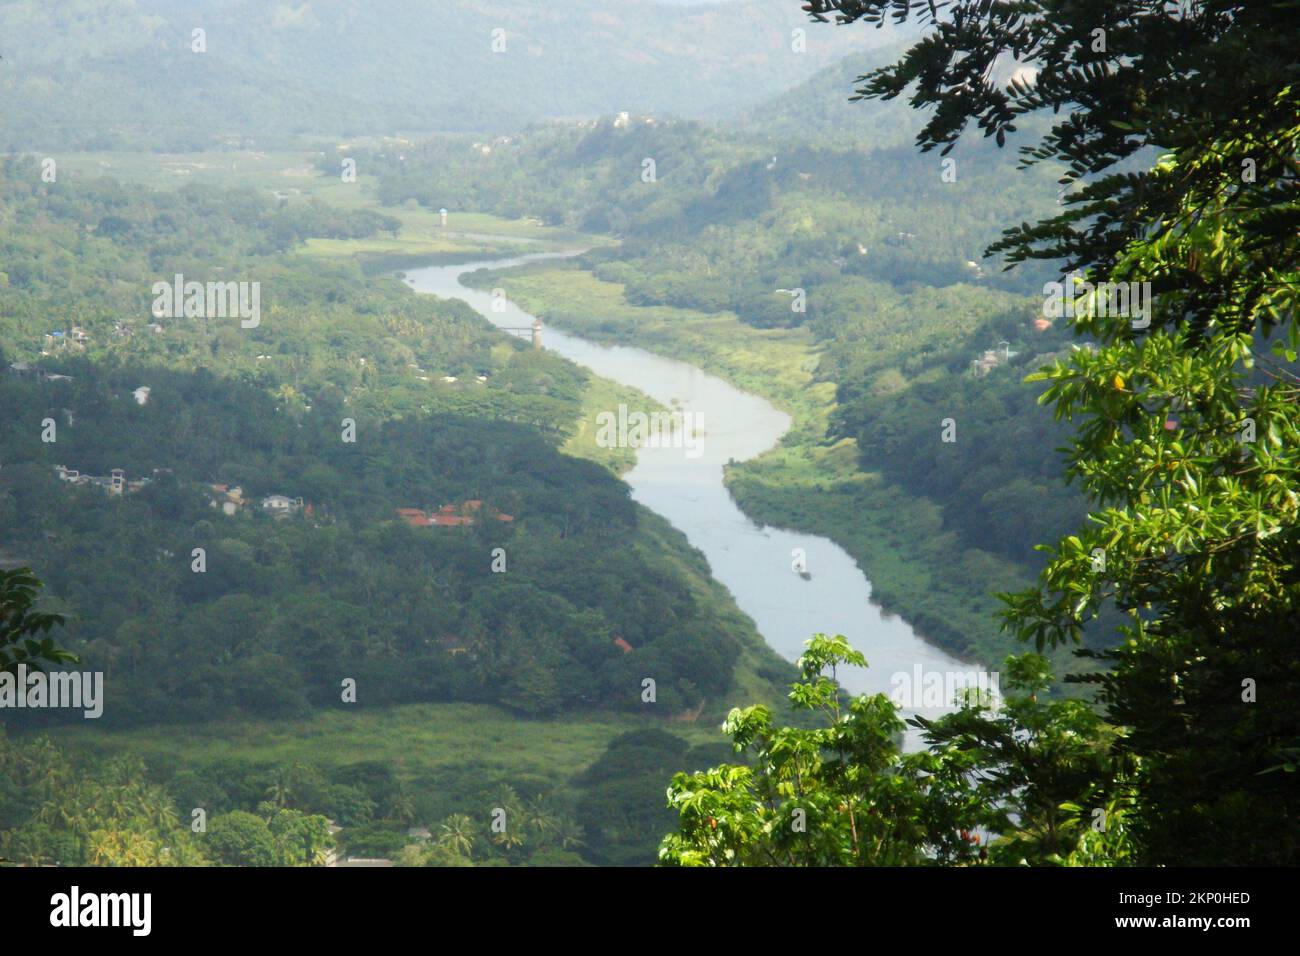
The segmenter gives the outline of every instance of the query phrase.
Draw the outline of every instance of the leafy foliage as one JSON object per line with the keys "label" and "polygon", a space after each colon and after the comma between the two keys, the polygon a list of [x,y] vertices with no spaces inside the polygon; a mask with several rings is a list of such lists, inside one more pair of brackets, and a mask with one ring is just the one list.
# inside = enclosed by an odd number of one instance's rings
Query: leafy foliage
{"label": "leafy foliage", "polygon": [[819,727],[777,726],[770,711],[762,706],[732,710],[724,726],[736,751],[751,755],[752,765],[721,765],[702,772],[674,776],[667,802],[679,815],[679,829],[660,844],[660,863],[691,866],[976,865],[980,863],[1050,865],[1116,862],[1128,852],[1121,795],[1110,801],[1111,817],[1095,830],[1079,808],[1096,801],[1100,784],[1107,793],[1123,794],[1107,743],[1115,734],[1081,701],[1038,701],[1052,677],[1046,661],[1032,653],[1006,661],[1006,702],[969,690],[954,713],[935,720],[913,718],[929,749],[903,755],[898,744],[904,725],[888,695],[860,696],[844,704],[834,673],[840,664],[865,666],[866,660],[841,637],[817,634],[798,663],[803,675],[788,695],[796,710],[821,715]]}
{"label": "leafy foliage", "polygon": [[29,670],[43,670],[42,664],[76,663],[78,659],[75,655],[56,647],[53,638],[46,636],[53,627],[65,623],[62,615],[35,609],[40,583],[27,567],[10,570],[0,568],[0,672],[16,674],[18,665],[24,663]]}
{"label": "leafy foliage", "polygon": [[[898,63],[865,77],[861,95],[889,99],[909,90],[912,106],[936,108],[918,138],[922,149],[951,148],[969,120],[1001,144],[1023,116],[1049,108],[1060,117],[1038,145],[1022,147],[1024,162],[1065,161],[1066,211],[1043,222],[1009,229],[993,248],[1013,262],[1053,258],[1091,282],[1149,283],[1155,301],[1149,324],[1107,307],[1105,292],[1079,295],[1073,327],[1101,344],[1060,359],[1031,379],[1049,383],[1041,400],[1075,426],[1067,467],[1097,506],[1087,527],[1051,548],[1039,589],[1007,596],[1007,625],[1040,646],[1076,640],[1085,624],[1111,602],[1130,618],[1122,644],[1090,655],[1110,666],[1091,677],[1112,720],[1129,728],[1116,749],[1137,759],[1132,827],[1139,861],[1149,863],[1295,862],[1296,791],[1271,769],[1300,736],[1294,643],[1297,627],[1298,398],[1296,305],[1300,281],[1300,100],[1294,65],[1295,3],[1259,4],[1215,0],[1177,6],[1154,2],[989,4],[877,2],[810,3],[814,15],[848,22],[917,15],[935,28]],[[991,66],[1005,54],[1035,65],[1036,77],[999,87],[990,80]],[[1130,169],[1151,148],[1162,152],[1152,169]]]}

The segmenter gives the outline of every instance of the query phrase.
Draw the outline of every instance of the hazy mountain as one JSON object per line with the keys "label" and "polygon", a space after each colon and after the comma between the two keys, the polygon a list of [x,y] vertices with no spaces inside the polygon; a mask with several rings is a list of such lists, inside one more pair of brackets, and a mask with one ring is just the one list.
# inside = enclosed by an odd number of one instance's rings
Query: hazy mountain
{"label": "hazy mountain", "polygon": [[[915,157],[914,143],[929,114],[910,109],[905,96],[888,101],[853,99],[865,75],[900,60],[917,34],[866,32],[888,41],[869,50],[850,53],[800,83],[742,109],[726,124],[746,134],[767,136],[777,141],[818,143],[867,149],[906,148],[905,157]],[[1030,114],[1019,122],[1027,142],[1042,134],[1051,117]],[[995,65],[994,80],[1004,86],[1014,74],[1023,73],[1011,58],[1004,58]],[[994,148],[974,126],[967,129],[961,149],[987,150]],[[1008,164],[1014,161],[1014,148],[1004,153]]]}
{"label": "hazy mountain", "polygon": [[811,140],[880,148],[909,144],[924,121],[902,98],[888,102],[852,100],[861,77],[875,69],[897,61],[907,49],[907,41],[896,40],[887,45],[870,51],[853,53],[822,69],[801,83],[742,110],[729,124],[750,133],[765,134],[779,140]]}
{"label": "hazy mountain", "polygon": [[[688,5],[639,0],[321,0],[269,4],[260,0],[17,0],[0,4],[0,146],[27,148],[73,143],[105,146],[144,135],[159,148],[201,145],[231,135],[267,136],[305,132],[353,135],[378,131],[497,130],[544,117],[601,114],[623,109],[701,117],[733,113],[796,84],[846,54],[890,41],[891,32],[808,24],[797,0],[752,0]],[[806,52],[793,51],[792,30],[806,28]],[[205,30],[206,53],[192,50],[194,30]]]}

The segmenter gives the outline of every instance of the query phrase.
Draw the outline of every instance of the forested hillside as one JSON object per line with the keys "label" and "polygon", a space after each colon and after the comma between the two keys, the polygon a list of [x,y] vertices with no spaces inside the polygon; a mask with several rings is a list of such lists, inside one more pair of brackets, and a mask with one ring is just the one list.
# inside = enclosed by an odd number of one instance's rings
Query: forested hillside
{"label": "forested hillside", "polygon": [[[804,130],[788,125],[803,95],[816,102],[822,88],[861,68],[847,63],[755,113],[744,130],[632,119],[531,129],[484,152],[468,140],[442,138],[409,151],[401,163],[386,161],[379,191],[391,204],[413,199],[427,207],[480,208],[620,236],[620,245],[591,252],[580,262],[602,293],[583,301],[588,286],[566,268],[540,266],[474,281],[485,287],[501,285],[528,307],[590,336],[630,342],[645,327],[661,348],[687,358],[690,317],[732,314],[751,328],[810,333],[817,365],[812,380],[834,385],[835,407],[795,427],[787,439],[783,466],[773,457],[731,467],[728,481],[744,507],[766,523],[801,526],[811,515],[836,513],[836,519],[806,529],[829,533],[858,553],[881,598],[946,646],[990,657],[1009,647],[998,635],[991,592],[1030,579],[1040,560],[1032,548],[1076,523],[1083,514],[1081,499],[1057,480],[1064,430],[1037,411],[1037,389],[1021,381],[1026,373],[1079,343],[1041,318],[1042,285],[1052,273],[1026,265],[1010,273],[981,255],[1007,210],[1028,219],[1052,210],[1056,175],[1046,167],[1024,173],[991,143],[974,143],[946,157],[918,154],[897,136],[844,138],[834,112],[803,115]],[[899,553],[934,577],[894,569],[847,537],[865,521]],[[887,479],[868,493],[829,448],[851,439],[860,469]],[[789,408],[805,399],[771,390],[772,379],[747,382]],[[939,525],[914,504],[922,495],[938,507]],[[681,310],[680,349],[667,310]],[[957,423],[956,441],[941,440],[945,419]],[[740,364],[724,359],[714,370],[735,373]],[[642,174],[653,159],[653,181]]]}
{"label": "forested hillside", "polygon": [[505,130],[545,116],[593,115],[623,109],[697,116],[722,113],[788,87],[851,50],[885,42],[892,34],[806,36],[798,53],[792,31],[808,26],[797,6],[778,0],[686,7],[641,0],[566,0],[562,3],[472,0],[373,0],[361,6],[341,0],[275,3],[223,0],[178,3],[167,0],[66,0],[57,4],[23,0],[0,5],[0,98],[0,146],[10,149],[105,148],[148,142],[155,149],[202,149],[232,138],[284,142],[291,136],[347,136],[396,131]]}
{"label": "forested hillside", "polygon": [[[89,364],[71,363],[72,383],[0,382],[5,418],[0,435],[0,546],[37,570],[72,618],[66,637],[88,668],[107,674],[106,723],[206,720],[232,713],[301,715],[309,706],[340,705],[342,679],[356,679],[362,705],[454,699],[500,702],[525,714],[552,714],[577,707],[640,707],[641,676],[655,675],[666,710],[689,708],[727,689],[740,645],[675,563],[675,556],[648,544],[636,548],[638,516],[623,487],[596,465],[565,458],[529,428],[449,414],[362,426],[356,444],[340,442],[339,424],[349,410],[338,402],[318,402],[309,414],[292,416],[257,388],[210,376],[125,366],[104,374]],[[56,463],[99,476],[116,467],[151,484],[118,498],[56,479]],[[437,509],[482,500],[481,519],[466,527],[407,527],[396,516],[397,508]],[[275,493],[301,499],[312,511],[281,520],[263,512],[262,500]],[[213,483],[240,488],[248,503],[232,516],[210,507]],[[57,415],[58,442],[41,443],[41,421]],[[143,381],[153,388],[147,406],[137,406],[131,390]],[[202,573],[195,573],[194,548],[205,551]],[[617,636],[637,649],[630,655],[613,644]],[[514,520],[489,520],[496,511]]]}
{"label": "forested hillside", "polygon": [[[922,116],[921,155],[947,153],[976,130],[1018,153],[1030,168],[1057,167],[1064,207],[1022,218],[1008,205],[997,213],[1003,232],[990,247],[1013,264],[1050,263],[1067,275],[1069,311],[1047,309],[1029,328],[1002,315],[981,331],[1005,337],[971,362],[964,382],[957,357],[914,355],[875,376],[842,420],[859,431],[863,458],[885,457],[888,472],[976,511],[973,495],[989,474],[1033,475],[1055,429],[1025,428],[1027,402],[1004,377],[1036,334],[1053,346],[1053,324],[1074,332],[1076,348],[1041,356],[1027,382],[1064,432],[1059,473],[1074,483],[1088,515],[1040,545],[1046,559],[1035,583],[1000,596],[1007,631],[1040,650],[1074,651],[1076,682],[1096,688],[1095,702],[1052,700],[1053,675],[1039,654],[1024,654],[1003,662],[1005,698],[971,693],[954,715],[915,719],[929,751],[912,757],[879,746],[898,721],[890,701],[862,694],[843,709],[833,687],[838,667],[867,659],[841,636],[813,635],[791,697],[825,722],[814,732],[779,726],[762,705],[733,711],[724,730],[758,762],[676,777],[669,798],[680,811],[679,827],[661,846],[661,861],[685,866],[963,864],[1142,867],[1295,865],[1297,746],[1297,479],[1300,220],[1294,4],[1114,2],[932,3],[808,0],[812,19],[865,30],[885,19],[915,19],[931,29],[924,38],[858,86],[870,106],[898,98]],[[986,514],[960,524],[978,535],[1025,513],[1034,535],[1049,533],[1035,487],[1020,479],[979,499]],[[1175,893],[1129,900],[1149,907],[1188,900]],[[996,67],[1018,60],[1026,66],[1005,80]],[[1251,925],[1250,917],[1216,918],[1213,925]],[[1144,925],[1212,924],[1166,917]],[[1026,131],[1023,118],[1037,114],[1046,125]],[[1078,646],[1099,625],[1103,640]],[[808,828],[784,824],[807,813]],[[1040,304],[1061,298],[1046,286]]]}
{"label": "forested hillside", "polygon": [[[464,304],[414,296],[393,279],[366,279],[355,264],[326,265],[286,254],[306,235],[365,235],[394,226],[374,212],[337,213],[310,201],[286,205],[253,193],[188,187],[172,194],[124,188],[108,180],[81,187],[31,185],[17,161],[6,168],[4,285],[0,286],[0,341],[6,357],[0,383],[0,549],[36,569],[69,617],[69,644],[109,677],[109,723],[212,719],[233,712],[292,715],[340,701],[340,680],[358,679],[369,704],[422,700],[491,700],[529,714],[640,704],[641,678],[654,672],[665,711],[692,708],[730,687],[746,626],[720,608],[702,563],[673,536],[643,533],[626,488],[601,468],[558,453],[580,417],[589,375],[567,362],[496,333]],[[259,282],[264,312],[253,329],[237,317],[179,318],[150,314],[151,285],[176,273]],[[56,475],[55,466],[98,477],[122,468],[127,480],[148,482],[118,495]],[[446,505],[463,525],[408,527],[398,508],[435,514]],[[295,502],[291,516],[266,514],[263,500],[277,494]],[[206,568],[194,571],[195,548],[204,550]]]}
{"label": "forested hillside", "polygon": [[[308,865],[338,854],[384,856],[415,864],[649,862],[666,811],[647,805],[651,826],[625,826],[626,794],[661,793],[671,772],[703,762],[681,735],[661,733],[642,772],[612,777],[586,767],[641,722],[692,721],[740,692],[769,694],[788,673],[678,531],[630,500],[627,487],[602,466],[565,455],[598,382],[573,364],[497,332],[464,303],[414,295],[392,276],[368,275],[350,255],[310,255],[304,240],[366,243],[401,231],[397,218],[368,208],[273,198],[260,182],[238,190],[197,183],[169,191],[76,175],[42,183],[36,158],[11,157],[0,170],[0,568],[29,565],[45,583],[40,606],[66,616],[58,641],[104,678],[103,716],[89,722],[68,711],[5,710],[4,762],[17,769],[0,788],[0,855],[35,863]],[[157,314],[155,282],[258,283],[261,314],[250,328],[237,316]],[[170,742],[211,735],[261,736],[258,721],[303,727],[284,751],[236,758]],[[503,843],[480,827],[483,804],[506,806],[531,822]],[[527,739],[522,750],[464,758],[479,733]],[[417,765],[375,744],[398,726],[399,739],[425,742]],[[187,839],[182,820],[196,806],[212,815],[208,841]],[[437,847],[406,834],[414,823],[435,827]],[[584,823],[577,806],[603,808],[600,823]],[[334,727],[327,749],[315,742],[326,725]],[[330,838],[325,817],[345,827]]]}

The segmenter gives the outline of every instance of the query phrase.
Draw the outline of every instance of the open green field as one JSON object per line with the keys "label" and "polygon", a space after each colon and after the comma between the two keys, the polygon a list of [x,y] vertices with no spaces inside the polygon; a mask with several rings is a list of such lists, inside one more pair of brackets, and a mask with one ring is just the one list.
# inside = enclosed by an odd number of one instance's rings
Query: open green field
{"label": "open green field", "polygon": [[262,190],[303,196],[313,191],[312,182],[322,177],[314,166],[316,153],[306,150],[281,151],[223,150],[219,151],[176,153],[98,152],[74,153],[58,157],[59,178],[95,178],[105,176],[129,183],[138,183],[159,189],[178,188],[190,183],[200,181],[225,188],[251,187]]}
{"label": "open green field", "polygon": [[625,447],[602,447],[597,442],[597,427],[596,417],[600,412],[615,408],[621,403],[651,411],[663,410],[662,406],[644,393],[608,379],[592,375],[583,400],[583,413],[575,431],[562,448],[566,454],[595,461],[621,477],[636,464],[636,449]]}
{"label": "open green field", "polygon": [[511,220],[483,213],[459,212],[449,214],[447,227],[442,226],[440,213],[411,204],[397,207],[383,206],[355,185],[332,183],[315,187],[314,197],[330,203],[368,209],[399,219],[402,224],[396,237],[373,237],[365,239],[309,239],[300,251],[304,255],[326,258],[359,257],[362,261],[375,260],[411,265],[421,262],[462,262],[480,258],[514,256],[561,247],[588,247],[609,241],[565,230],[554,230],[529,220]]}
{"label": "open green field", "polygon": [[[98,756],[130,753],[160,764],[178,767],[209,765],[230,759],[283,766],[304,762],[327,768],[374,760],[393,766],[403,778],[434,776],[449,769],[478,766],[491,776],[521,775],[544,778],[558,784],[576,775],[602,754],[609,740],[621,733],[648,725],[649,720],[630,715],[599,715],[543,721],[525,720],[499,708],[474,704],[446,703],[408,705],[367,710],[361,705],[349,710],[322,711],[301,719],[220,721],[202,725],[164,726],[103,733],[80,727],[50,730],[50,739]],[[715,727],[698,724],[676,724],[672,731],[696,743],[716,742],[721,737]]]}
{"label": "open green field", "polygon": [[344,182],[341,176],[328,175],[317,167],[320,150],[267,151],[233,150],[193,153],[134,153],[116,152],[74,153],[58,159],[58,176],[71,180],[108,177],[157,189],[175,189],[197,182],[223,188],[252,188],[290,202],[316,199],[342,209],[368,209],[397,218],[402,224],[397,236],[356,240],[312,239],[305,244],[301,254],[331,258],[351,256],[462,261],[477,257],[523,254],[544,243],[583,246],[610,244],[610,239],[548,227],[535,220],[511,220],[485,213],[451,210],[445,227],[438,211],[411,202],[397,207],[380,205],[364,169],[359,169],[355,182]]}

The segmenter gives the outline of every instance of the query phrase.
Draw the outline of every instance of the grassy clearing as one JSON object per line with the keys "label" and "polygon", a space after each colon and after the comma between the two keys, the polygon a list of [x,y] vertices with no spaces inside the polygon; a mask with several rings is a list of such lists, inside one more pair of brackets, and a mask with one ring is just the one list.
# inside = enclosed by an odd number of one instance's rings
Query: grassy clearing
{"label": "grassy clearing", "polygon": [[301,254],[325,258],[388,256],[441,258],[453,255],[463,262],[476,257],[520,254],[544,243],[594,246],[611,243],[610,239],[550,228],[535,220],[510,220],[484,213],[452,210],[444,227],[439,212],[410,203],[395,207],[380,204],[363,169],[352,183],[317,169],[318,154],[310,149],[270,151],[236,150],[189,153],[139,153],[117,152],[74,153],[59,159],[59,177],[72,180],[108,177],[157,189],[175,189],[197,182],[224,188],[251,188],[294,203],[316,199],[342,209],[368,209],[397,218],[402,224],[397,236],[356,240],[309,239]]}
{"label": "grassy clearing", "polygon": [[[647,725],[648,720],[632,715],[598,715],[544,721],[528,720],[493,706],[445,703],[407,705],[369,710],[358,704],[354,709],[317,712],[306,718],[291,720],[231,720],[199,725],[161,726],[105,733],[80,726],[49,731],[52,740],[101,757],[130,752],[160,766],[203,766],[231,759],[284,766],[301,763],[330,768],[372,760],[393,766],[401,777],[414,779],[475,765],[494,775],[521,774],[563,783],[598,759],[613,736]],[[703,724],[673,724],[673,731],[695,743],[717,742],[717,729]]]}
{"label": "grassy clearing", "polygon": [[655,411],[664,410],[662,405],[638,390],[599,376],[591,375],[583,401],[583,411],[576,430],[562,448],[563,453],[596,462],[621,477],[636,464],[636,449],[620,447],[602,447],[597,444],[597,414],[617,408],[621,402],[631,407]]}
{"label": "grassy clearing", "polygon": [[225,150],[217,151],[174,153],[96,152],[71,154],[57,158],[60,178],[95,178],[106,176],[125,182],[142,184],[159,189],[174,189],[198,181],[226,188],[254,188],[260,191],[283,192],[293,195],[307,194],[313,181],[325,178],[314,166],[315,154],[306,150],[280,151]]}
{"label": "grassy clearing", "polygon": [[364,261],[378,258],[398,260],[403,264],[409,265],[456,261],[471,261],[477,258],[503,255],[522,254],[523,247],[459,240],[449,235],[410,234],[404,231],[396,238],[336,239],[308,239],[300,251],[301,255],[323,259],[339,259],[358,257]]}
{"label": "grassy clearing", "polygon": [[401,226],[395,237],[372,237],[364,239],[308,239],[300,251],[305,256],[334,259],[356,256],[365,263],[408,265],[473,261],[477,259],[516,256],[564,245],[590,246],[599,242],[595,238],[563,230],[552,230],[528,220],[510,220],[486,214],[457,212],[449,215],[447,227],[443,226],[438,212],[411,205],[396,207],[382,206],[355,187],[335,184],[319,189],[315,195],[330,203],[345,197],[351,205],[376,211],[400,220]]}

